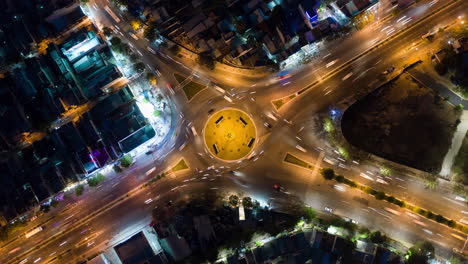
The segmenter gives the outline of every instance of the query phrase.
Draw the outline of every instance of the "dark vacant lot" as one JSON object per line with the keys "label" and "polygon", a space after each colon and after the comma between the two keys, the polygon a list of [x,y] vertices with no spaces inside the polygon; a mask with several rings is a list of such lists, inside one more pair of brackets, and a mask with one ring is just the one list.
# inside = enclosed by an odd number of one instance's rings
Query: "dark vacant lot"
{"label": "dark vacant lot", "polygon": [[403,75],[391,84],[385,86],[356,103],[345,112],[342,122],[342,130],[345,137],[350,143],[366,151],[390,160],[422,170],[435,173],[439,173],[444,156],[450,147],[453,133],[461,112],[438,96],[431,90],[416,83],[407,75]]}

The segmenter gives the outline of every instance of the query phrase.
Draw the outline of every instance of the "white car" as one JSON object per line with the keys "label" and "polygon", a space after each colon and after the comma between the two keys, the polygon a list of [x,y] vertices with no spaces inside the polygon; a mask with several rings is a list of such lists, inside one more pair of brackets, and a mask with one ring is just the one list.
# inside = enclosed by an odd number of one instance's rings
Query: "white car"
{"label": "white car", "polygon": [[325,211],[329,213],[332,213],[333,211],[333,209],[329,207],[325,207]]}

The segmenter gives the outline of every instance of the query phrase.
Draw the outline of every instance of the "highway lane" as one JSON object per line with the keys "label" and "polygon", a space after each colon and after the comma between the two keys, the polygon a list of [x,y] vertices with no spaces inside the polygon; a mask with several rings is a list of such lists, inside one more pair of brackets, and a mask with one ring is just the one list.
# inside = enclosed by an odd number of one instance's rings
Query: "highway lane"
{"label": "highway lane", "polygon": [[[253,166],[249,166],[248,170],[254,172],[256,177],[252,177],[247,170],[240,180],[230,176],[218,177],[214,172],[205,177],[204,172],[197,174],[193,171],[179,175],[177,181],[164,180],[145,190],[105,213],[87,225],[79,228],[80,232],[72,232],[45,247],[36,253],[31,254],[25,264],[41,258],[37,263],[45,263],[59,254],[64,256],[62,260],[77,260],[83,255],[89,256],[118,242],[120,238],[119,233],[130,235],[140,230],[151,221],[151,209],[155,206],[164,206],[168,199],[179,197],[187,199],[189,195],[208,191],[218,187],[218,192],[227,193],[244,193],[259,199],[264,205],[269,198],[274,198],[273,206],[279,207],[280,210],[287,206],[289,199],[288,195],[279,193],[273,190],[272,183],[284,180],[284,175],[294,174],[302,176],[304,174],[288,168],[272,168],[267,158],[261,158]],[[303,191],[307,203],[316,208],[332,207],[337,214],[349,217],[356,220],[372,229],[378,229],[393,237],[409,242],[414,242],[424,239],[431,239],[438,247],[437,254],[442,254],[446,251],[439,251],[439,246],[455,245],[459,246],[463,242],[450,235],[450,230],[433,223],[421,219],[425,227],[414,226],[413,217],[404,213],[397,215],[381,209],[390,206],[374,199],[369,199],[369,204],[364,206],[350,197],[357,196],[364,196],[352,190],[345,192],[338,192],[329,182],[324,182],[318,177],[315,183],[304,190],[304,181],[299,178],[294,178],[295,182],[288,180],[287,189]],[[179,189],[177,195],[168,191],[175,186],[181,186],[182,182],[185,186]],[[149,196],[155,198],[156,202],[145,203]],[[398,226],[390,224],[394,218],[398,218]],[[183,182],[194,175],[197,179],[187,182]],[[258,177],[259,171],[264,171],[262,177]],[[51,263],[63,263],[58,260]],[[84,238],[93,237],[89,241]],[[125,215],[121,212],[130,212]],[[68,261],[64,263],[73,263],[72,261]],[[393,208],[398,212],[399,208]],[[424,230],[430,230],[431,234]]]}
{"label": "highway lane", "polygon": [[[183,144],[184,137],[178,137],[171,140],[178,140],[174,142],[169,141],[166,145],[154,153],[158,158],[140,153],[133,166],[123,171],[123,173],[117,174],[111,171],[107,177],[107,180],[95,188],[89,188],[79,198],[80,204],[76,203],[74,198],[71,202],[76,204],[69,209],[64,212],[56,214],[53,220],[45,224],[46,228],[43,231],[29,239],[19,239],[1,249],[3,253],[2,257],[13,257],[30,248],[34,247],[54,234],[58,228],[64,229],[95,211],[121,195],[126,193],[140,184],[144,180],[149,179],[144,175],[148,170],[155,166],[159,168],[155,172],[156,174],[165,170],[172,160],[162,158],[164,154],[170,152],[173,148]],[[70,195],[74,195],[73,191]]]}
{"label": "highway lane", "polygon": [[[264,153],[256,162],[240,170],[244,184],[250,186],[250,190],[259,193],[259,197],[268,200],[270,196],[261,193],[272,189],[273,184],[279,184],[285,187],[286,191],[300,196],[305,202],[318,210],[323,211],[326,206],[334,208],[336,213],[356,220],[371,229],[380,229],[391,237],[408,244],[423,239],[429,239],[436,242],[438,255],[450,256],[452,247],[462,247],[464,242],[450,234],[464,237],[464,235],[447,227],[417,216],[417,219],[413,219],[414,216],[399,208],[383,201],[379,201],[368,195],[341,185],[341,191],[333,187],[338,183],[323,180],[319,173],[314,176],[311,171],[285,163],[280,166],[271,166],[282,162],[287,151],[315,165],[314,153],[314,149],[305,154],[297,150],[283,139],[267,146]],[[387,211],[383,208],[390,208],[400,213],[402,218]],[[369,204],[365,205],[354,199],[356,197],[367,199]],[[425,226],[418,225],[412,220],[421,221]],[[254,185],[251,181],[260,182],[264,184]],[[424,229],[430,230],[434,235],[429,234]]]}

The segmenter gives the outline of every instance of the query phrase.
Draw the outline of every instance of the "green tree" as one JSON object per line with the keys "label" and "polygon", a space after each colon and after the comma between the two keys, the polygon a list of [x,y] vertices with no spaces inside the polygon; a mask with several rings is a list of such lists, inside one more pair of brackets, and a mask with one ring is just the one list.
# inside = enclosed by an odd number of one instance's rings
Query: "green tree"
{"label": "green tree", "polygon": [[137,62],[139,63],[135,63],[133,66],[134,70],[139,73],[140,73],[144,72],[145,68],[145,65],[141,62]]}
{"label": "green tree", "polygon": [[247,27],[247,25],[244,20],[240,19],[236,19],[233,24],[234,24],[234,26],[237,32],[242,34],[243,33],[246,31]]}
{"label": "green tree", "polygon": [[79,185],[75,187],[75,192],[76,196],[78,196],[82,195],[84,190],[84,186],[83,185]]}
{"label": "green tree", "polygon": [[173,46],[169,48],[169,50],[172,54],[176,55],[180,52],[180,48],[181,49],[179,45],[173,45]]}
{"label": "green tree", "polygon": [[336,181],[340,183],[344,183],[346,180],[346,178],[345,177],[341,175],[337,175],[335,178]]}
{"label": "green tree", "polygon": [[0,227],[0,241],[5,241],[7,240],[9,235],[8,232],[7,226],[4,226]]}
{"label": "green tree", "polygon": [[107,37],[110,37],[112,34],[112,30],[108,27],[104,27],[102,30],[104,35]]}
{"label": "green tree", "polygon": [[249,197],[245,197],[242,199],[242,203],[245,208],[252,208],[253,206],[253,202],[251,198]]}
{"label": "green tree", "polygon": [[385,242],[386,242],[387,238],[385,235],[383,235],[380,231],[371,232],[369,237],[372,242],[377,244],[381,244]]}
{"label": "green tree", "polygon": [[229,195],[228,201],[229,199],[229,203],[231,207],[237,207],[239,204],[239,197],[236,195],[231,195],[230,197]]}
{"label": "green tree", "polygon": [[330,180],[334,179],[335,175],[335,173],[333,169],[329,168],[322,168],[320,172],[324,179],[325,178],[326,180]]}
{"label": "green tree", "polygon": [[93,187],[96,186],[100,183],[105,180],[105,176],[103,174],[99,173],[94,177],[92,177],[87,180],[89,186]]}
{"label": "green tree", "polygon": [[357,232],[358,232],[359,235],[364,238],[369,237],[369,236],[371,233],[369,229],[365,227],[360,227]]}
{"label": "green tree", "polygon": [[129,167],[132,164],[133,160],[131,156],[127,154],[128,155],[126,155],[120,159],[120,165],[125,168]]}
{"label": "green tree", "polygon": [[200,54],[198,60],[200,64],[206,66],[208,69],[213,70],[215,66],[215,63],[211,55],[211,54],[205,52]]}
{"label": "green tree", "polygon": [[374,196],[375,196],[376,199],[381,200],[385,199],[386,197],[385,193],[381,191],[377,191]]}
{"label": "green tree", "polygon": [[44,204],[40,206],[40,210],[45,213],[49,212],[50,210],[50,205],[46,204]]}
{"label": "green tree", "polygon": [[462,260],[461,260],[458,258],[454,256],[453,256],[449,259],[449,263],[452,264],[461,264],[463,263]]}
{"label": "green tree", "polygon": [[123,172],[122,171],[122,170],[120,166],[116,164],[113,166],[113,170],[117,173]]}
{"label": "green tree", "polygon": [[456,194],[465,194],[465,186],[463,184],[457,183],[455,184],[454,184],[453,188],[453,192]]}
{"label": "green tree", "polygon": [[434,247],[431,243],[427,241],[422,241],[424,242],[419,242],[409,249],[407,255],[408,255],[408,259],[407,263],[410,264],[422,264],[426,263],[435,256],[435,251]]}
{"label": "green tree", "polygon": [[56,199],[52,199],[51,203],[50,204],[51,207],[55,208],[59,203]]}
{"label": "green tree", "polygon": [[428,178],[427,180],[426,178],[425,184],[426,188],[433,189],[435,189],[437,187],[438,183],[437,179],[433,178]]}
{"label": "green tree", "polygon": [[143,34],[145,38],[146,38],[151,42],[153,42],[156,38],[156,23],[154,22],[150,22],[148,26],[145,29]]}
{"label": "green tree", "polygon": [[316,216],[317,215],[315,210],[309,207],[304,207],[304,211],[303,216],[305,221],[309,223],[313,220]]}
{"label": "green tree", "polygon": [[134,63],[138,61],[138,55],[134,54],[136,53],[131,52],[128,57],[131,62]]}
{"label": "green tree", "polygon": [[111,45],[116,46],[122,44],[122,40],[118,37],[112,37],[110,40]]}

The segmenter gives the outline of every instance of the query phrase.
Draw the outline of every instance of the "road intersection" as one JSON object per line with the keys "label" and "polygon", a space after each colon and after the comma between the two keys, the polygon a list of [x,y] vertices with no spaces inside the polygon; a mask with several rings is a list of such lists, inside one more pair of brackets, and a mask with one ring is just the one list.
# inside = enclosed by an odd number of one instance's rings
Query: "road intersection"
{"label": "road intersection", "polygon": [[[468,212],[465,204],[457,200],[447,189],[426,190],[422,180],[402,173],[387,179],[388,185],[360,177],[361,173],[377,176],[380,166],[364,160],[343,160],[334,147],[320,136],[316,115],[345,106],[357,99],[363,88],[375,88],[386,79],[379,80],[380,73],[392,66],[398,69],[411,62],[401,59],[411,52],[411,45],[427,32],[441,24],[448,23],[463,10],[468,10],[467,1],[458,1],[421,23],[417,23],[420,18],[444,4],[440,3],[429,8],[426,0],[384,23],[377,23],[339,40],[340,44],[330,43],[315,61],[291,72],[287,82],[277,82],[275,76],[255,80],[237,75],[217,75],[198,67],[187,66],[169,53],[158,51],[153,54],[144,38],[131,36],[132,31],[123,18],[118,23],[104,11],[104,6],[111,6],[106,0],[97,0],[90,3],[93,20],[99,25],[118,27],[123,37],[143,55],[142,59],[149,69],[162,76],[158,82],[161,87],[175,83],[174,74],[191,75],[193,79],[209,86],[188,102],[181,88],[172,93],[168,88],[164,93],[173,99],[177,126],[163,146],[152,155],[139,155],[134,166],[122,173],[111,176],[97,189],[85,193],[80,202],[72,205],[49,222],[46,229],[29,240],[21,238],[1,247],[2,263],[31,263],[40,258],[37,263],[44,263],[60,254],[77,260],[83,255],[89,256],[115,244],[123,235],[142,228],[151,221],[151,209],[160,201],[171,199],[188,199],[190,194],[207,191],[219,191],[225,193],[246,193],[265,204],[274,200],[273,206],[280,209],[288,203],[285,194],[277,195],[272,188],[272,184],[280,184],[318,210],[323,211],[325,206],[333,208],[336,214],[354,219],[371,229],[379,229],[391,237],[408,244],[425,239],[434,243],[440,256],[450,257],[453,248],[462,248],[466,235],[434,222],[412,215],[405,211],[353,189],[336,188],[334,183],[325,181],[312,171],[282,163],[287,151],[313,164],[333,167],[345,176],[406,200],[457,221],[465,217]],[[257,128],[258,143],[248,159],[227,163],[213,157],[206,149],[201,133],[195,136],[190,127],[202,132],[211,109],[219,110],[235,106],[252,116]],[[92,213],[101,210],[106,205],[137,188],[156,174],[165,171],[181,157],[187,160],[192,169],[168,177],[135,193],[87,221],[81,221]],[[305,86],[310,88],[280,109],[276,109],[270,101],[300,92]],[[91,233],[100,231],[93,244],[84,246],[80,241]],[[406,32],[369,51],[375,44],[410,26]],[[227,101],[222,93],[211,84],[213,80],[226,90],[232,102]],[[335,165],[325,163],[322,158],[340,161]],[[55,239],[50,240],[59,230],[64,232]],[[413,19],[402,25],[403,16]],[[145,175],[151,168],[157,168],[151,175]],[[391,213],[385,207],[398,211],[399,215]],[[236,171],[238,176],[233,176],[229,171]],[[153,202],[145,204],[149,197]],[[345,168],[336,166],[343,163]],[[81,231],[67,232],[72,229]]]}

